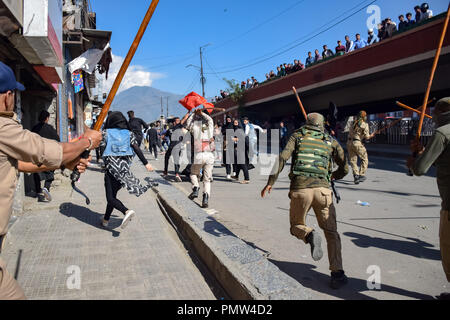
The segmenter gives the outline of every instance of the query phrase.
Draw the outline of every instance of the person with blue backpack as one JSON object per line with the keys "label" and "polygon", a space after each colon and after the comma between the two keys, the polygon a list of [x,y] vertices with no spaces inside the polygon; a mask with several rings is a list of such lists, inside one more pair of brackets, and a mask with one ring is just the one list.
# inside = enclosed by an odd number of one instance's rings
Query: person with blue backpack
{"label": "person with blue backpack", "polygon": [[103,132],[103,139],[100,145],[104,147],[103,159],[106,168],[105,175],[105,189],[107,201],[107,208],[102,223],[103,227],[107,227],[112,212],[115,209],[121,212],[125,215],[120,228],[124,229],[135,215],[134,211],[127,208],[121,201],[117,199],[117,193],[122,188],[126,188],[128,192],[138,197],[145,193],[151,186],[147,185],[143,186],[138,179],[133,174],[130,167],[135,154],[137,155],[148,171],[153,171],[153,169],[144,156],[139,146],[137,138],[130,128],[129,124],[124,115],[120,112],[112,112],[109,116]]}

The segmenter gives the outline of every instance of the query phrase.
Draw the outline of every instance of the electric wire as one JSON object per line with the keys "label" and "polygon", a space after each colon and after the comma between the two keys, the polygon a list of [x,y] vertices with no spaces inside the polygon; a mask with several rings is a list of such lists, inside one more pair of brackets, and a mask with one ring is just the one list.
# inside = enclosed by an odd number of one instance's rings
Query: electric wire
{"label": "electric wire", "polygon": [[[279,48],[271,53],[262,56],[256,59],[258,61],[246,64],[235,65],[235,68],[227,69],[215,72],[217,74],[221,74],[233,72],[245,69],[269,60],[285,53],[309,41],[326,32],[357,14],[366,8],[367,4],[366,3],[363,7],[354,12],[323,30],[318,32],[311,36],[307,35]],[[326,26],[331,22],[344,15],[345,14],[341,14],[341,15],[333,19],[326,24],[319,28],[308,34],[310,35],[316,31],[321,29]],[[351,9],[346,11],[346,13],[360,6],[363,3],[368,1],[366,0]],[[367,5],[371,5],[379,0],[373,0]],[[306,39],[302,41],[293,45],[291,45],[300,39]],[[291,46],[279,52],[282,48],[286,48],[289,44]],[[212,74],[210,71],[204,74]],[[269,54],[273,54],[271,55],[267,57]]]}

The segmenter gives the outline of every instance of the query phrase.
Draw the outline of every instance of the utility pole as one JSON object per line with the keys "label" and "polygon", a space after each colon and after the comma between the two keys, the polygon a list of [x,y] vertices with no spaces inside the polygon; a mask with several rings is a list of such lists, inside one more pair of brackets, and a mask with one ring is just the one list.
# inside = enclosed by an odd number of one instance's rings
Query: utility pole
{"label": "utility pole", "polygon": [[166,119],[170,118],[169,117],[169,97],[165,97],[167,98],[167,110],[165,111],[167,111],[166,115]]}
{"label": "utility pole", "polygon": [[203,67],[203,62],[202,51],[203,47],[200,47],[200,58],[201,66],[200,70],[201,74],[201,78],[202,90],[202,95],[204,98],[205,94],[205,82],[206,80],[204,76]]}
{"label": "utility pole", "polygon": [[203,49],[208,46],[212,44],[210,43],[201,47],[200,48],[200,58],[201,66],[199,67],[191,64],[185,67],[187,68],[192,67],[199,69],[200,71],[201,78],[200,79],[202,86],[202,96],[205,97],[205,85],[206,79],[204,75],[203,64]]}
{"label": "utility pole", "polygon": [[161,119],[164,118],[163,102],[163,97],[161,97]]}

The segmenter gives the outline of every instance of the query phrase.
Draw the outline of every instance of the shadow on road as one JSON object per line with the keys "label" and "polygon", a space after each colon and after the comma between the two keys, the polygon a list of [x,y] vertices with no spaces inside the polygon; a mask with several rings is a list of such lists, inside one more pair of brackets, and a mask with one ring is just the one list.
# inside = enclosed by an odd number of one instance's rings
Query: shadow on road
{"label": "shadow on road", "polygon": [[[390,159],[379,157],[373,156],[369,158],[369,168],[375,169],[395,172],[402,173],[407,173],[406,160],[405,156],[405,160],[395,159]],[[432,177],[436,177],[436,169],[432,166],[425,176]]]}
{"label": "shadow on road", "polygon": [[[375,300],[375,299],[363,293],[369,291],[367,285],[367,281],[362,279],[353,278],[347,274],[349,278],[348,284],[338,290],[331,289],[329,286],[330,276],[319,272],[315,270],[317,267],[313,265],[300,263],[273,260],[269,258],[269,261],[273,263],[281,270],[293,278],[306,288],[345,300]],[[431,296],[387,285],[381,283],[381,290],[376,291],[382,291],[414,299],[427,300],[431,300],[435,299]]]}
{"label": "shadow on road", "polygon": [[[373,192],[389,194],[397,195],[402,196],[418,196],[436,198],[440,198],[440,196],[438,195],[421,194],[415,193],[397,192],[399,191],[384,190],[374,189],[358,188],[354,187],[354,188],[343,186],[339,186],[339,189],[343,189],[350,190],[356,192]],[[336,181],[337,184],[342,185],[344,184],[349,185],[348,181]]]}
{"label": "shadow on road", "polygon": [[441,260],[441,255],[439,250],[431,249],[435,246],[416,238],[406,238],[411,241],[388,239],[373,237],[353,232],[344,232],[343,234],[348,237],[355,238],[351,240],[357,247],[366,248],[372,247],[391,251],[415,257],[438,261]]}
{"label": "shadow on road", "polygon": [[89,209],[85,207],[79,206],[72,203],[64,203],[60,205],[60,213],[68,217],[74,218],[84,223],[92,226],[98,229],[111,232],[113,237],[118,237],[120,234],[120,232],[113,230],[121,226],[122,219],[118,219],[113,215],[110,220],[108,228],[104,228],[101,224],[101,219],[103,218],[103,214],[100,214]]}

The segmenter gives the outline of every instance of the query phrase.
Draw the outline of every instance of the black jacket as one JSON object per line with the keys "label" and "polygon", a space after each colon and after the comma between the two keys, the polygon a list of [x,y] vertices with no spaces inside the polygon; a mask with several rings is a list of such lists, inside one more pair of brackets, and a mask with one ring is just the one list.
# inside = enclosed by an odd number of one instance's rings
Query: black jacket
{"label": "black jacket", "polygon": [[46,123],[39,123],[32,128],[32,132],[37,134],[44,138],[57,141],[60,142],[60,138],[55,129],[50,125]]}
{"label": "black jacket", "polygon": [[142,119],[138,118],[133,118],[129,120],[129,125],[132,132],[136,135],[141,137],[143,136],[142,131],[144,127],[147,130],[149,128],[148,124],[143,121]]}
{"label": "black jacket", "polygon": [[147,140],[149,141],[150,145],[157,144],[158,142],[158,133],[156,129],[154,128],[152,128],[147,131]]}

